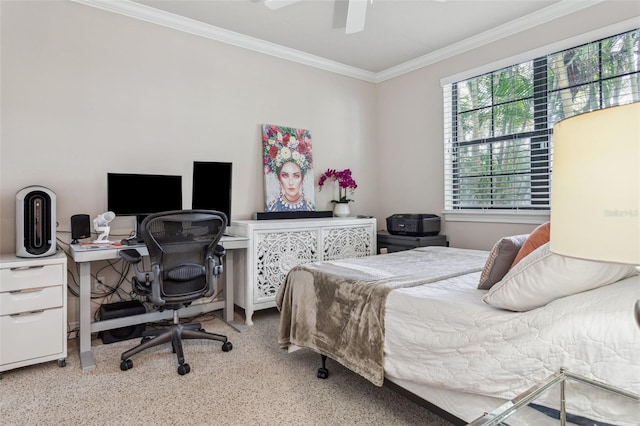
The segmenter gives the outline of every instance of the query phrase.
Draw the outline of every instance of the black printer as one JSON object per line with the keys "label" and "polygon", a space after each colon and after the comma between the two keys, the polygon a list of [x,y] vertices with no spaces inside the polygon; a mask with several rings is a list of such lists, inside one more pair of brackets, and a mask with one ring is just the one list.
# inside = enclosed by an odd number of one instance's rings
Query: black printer
{"label": "black printer", "polygon": [[433,214],[395,214],[386,218],[387,230],[390,234],[397,235],[420,236],[434,236],[439,234],[440,230],[440,217]]}

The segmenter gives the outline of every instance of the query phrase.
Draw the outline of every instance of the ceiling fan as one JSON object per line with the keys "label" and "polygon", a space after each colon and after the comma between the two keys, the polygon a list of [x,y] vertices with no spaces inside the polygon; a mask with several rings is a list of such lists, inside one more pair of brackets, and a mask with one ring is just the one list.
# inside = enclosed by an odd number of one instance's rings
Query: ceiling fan
{"label": "ceiling fan", "polygon": [[[367,6],[368,2],[373,3],[373,0],[347,0],[348,4],[345,29],[345,34],[351,34],[360,32],[364,30],[365,21]],[[276,10],[289,5],[304,1],[302,0],[264,0],[265,5],[272,10]],[[439,2],[444,2],[447,0],[433,0]]]}
{"label": "ceiling fan", "polygon": [[[348,5],[345,32],[347,34],[351,34],[361,32],[364,28],[367,5],[368,2],[373,2],[373,0],[348,0]],[[272,10],[276,10],[289,5],[299,2],[303,0],[264,0],[265,5]]]}

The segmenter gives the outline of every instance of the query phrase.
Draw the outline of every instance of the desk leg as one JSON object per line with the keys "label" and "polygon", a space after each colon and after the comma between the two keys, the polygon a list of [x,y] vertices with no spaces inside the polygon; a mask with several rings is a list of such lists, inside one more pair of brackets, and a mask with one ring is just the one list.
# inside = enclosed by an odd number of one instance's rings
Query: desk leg
{"label": "desk leg", "polygon": [[83,370],[95,368],[95,363],[92,352],[91,345],[91,287],[90,262],[81,262],[79,265],[80,274],[79,281],[80,294],[79,295],[79,336],[80,356],[81,366]]}
{"label": "desk leg", "polygon": [[224,281],[224,292],[225,302],[223,312],[223,317],[226,323],[235,329],[241,332],[247,330],[245,326],[236,322],[234,319],[234,280],[233,273],[234,259],[233,250],[227,250],[224,262],[224,273],[223,277]]}

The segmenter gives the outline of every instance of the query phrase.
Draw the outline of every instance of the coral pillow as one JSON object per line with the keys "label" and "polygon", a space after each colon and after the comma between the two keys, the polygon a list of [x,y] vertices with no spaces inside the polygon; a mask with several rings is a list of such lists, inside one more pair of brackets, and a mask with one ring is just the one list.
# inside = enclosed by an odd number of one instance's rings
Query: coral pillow
{"label": "coral pillow", "polygon": [[513,262],[511,265],[511,269],[524,258],[532,252],[537,248],[550,241],[550,221],[540,225],[534,229],[520,249]]}
{"label": "coral pillow", "polygon": [[528,234],[511,236],[502,238],[494,245],[489,255],[481,275],[478,288],[488,290],[496,283],[500,281],[509,270],[513,261],[528,237]]}

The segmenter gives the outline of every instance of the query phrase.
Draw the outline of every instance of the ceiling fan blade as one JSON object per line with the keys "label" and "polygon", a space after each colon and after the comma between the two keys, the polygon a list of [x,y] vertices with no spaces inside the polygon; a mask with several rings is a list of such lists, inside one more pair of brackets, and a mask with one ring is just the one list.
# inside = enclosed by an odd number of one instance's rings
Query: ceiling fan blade
{"label": "ceiling fan blade", "polygon": [[364,28],[366,14],[367,2],[369,0],[349,0],[348,5],[345,34],[351,34],[356,33],[362,31]]}
{"label": "ceiling fan blade", "polygon": [[265,0],[264,2],[266,7],[267,7],[273,10],[276,10],[289,5],[302,1],[303,0]]}

